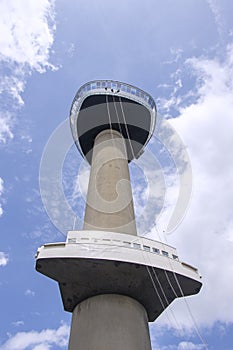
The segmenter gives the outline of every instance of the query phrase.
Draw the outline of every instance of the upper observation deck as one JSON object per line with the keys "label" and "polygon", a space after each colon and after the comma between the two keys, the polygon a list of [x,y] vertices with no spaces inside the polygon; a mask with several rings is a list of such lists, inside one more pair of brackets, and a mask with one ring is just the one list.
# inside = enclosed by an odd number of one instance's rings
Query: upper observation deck
{"label": "upper observation deck", "polygon": [[127,153],[129,162],[133,159],[138,157],[142,154],[145,147],[154,132],[156,117],[156,106],[152,97],[144,91],[133,86],[125,83],[109,80],[96,80],[84,84],[78,91],[72,103],[70,114],[70,119],[72,134],[75,142],[81,154],[89,163],[91,162],[93,145],[96,137],[100,132],[106,129],[113,129],[119,131],[126,140]]}

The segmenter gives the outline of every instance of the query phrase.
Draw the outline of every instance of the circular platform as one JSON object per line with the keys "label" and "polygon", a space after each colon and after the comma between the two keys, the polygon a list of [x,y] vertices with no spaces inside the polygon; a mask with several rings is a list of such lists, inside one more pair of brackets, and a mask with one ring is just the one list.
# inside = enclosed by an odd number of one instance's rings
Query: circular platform
{"label": "circular platform", "polygon": [[202,287],[201,276],[196,268],[179,260],[176,249],[164,243],[142,237],[113,232],[83,230],[85,231],[68,231],[67,242],[47,244],[39,248],[36,257],[36,270],[41,273],[57,281],[59,285],[65,311],[73,312],[76,305],[89,298],[97,295],[110,294],[124,295],[133,298],[143,305],[147,312],[149,322],[153,322],[175,298],[197,294]]}
{"label": "circular platform", "polygon": [[145,147],[154,132],[156,117],[156,106],[152,97],[142,90],[128,84],[123,83],[110,80],[98,80],[96,81],[88,82],[79,89],[72,103],[70,114],[70,119],[72,134],[76,144],[82,156],[90,163],[92,155],[92,150],[95,138],[100,132],[106,129],[113,129],[118,131],[125,137],[128,157],[129,162],[133,159],[138,157],[142,154]]}

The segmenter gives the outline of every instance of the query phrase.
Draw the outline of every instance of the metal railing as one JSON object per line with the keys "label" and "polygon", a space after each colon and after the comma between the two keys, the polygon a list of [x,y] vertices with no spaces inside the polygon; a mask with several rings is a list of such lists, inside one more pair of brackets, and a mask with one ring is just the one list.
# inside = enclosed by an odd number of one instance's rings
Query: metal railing
{"label": "metal railing", "polygon": [[156,106],[154,101],[152,97],[147,93],[144,91],[129,84],[115,81],[111,80],[95,80],[97,81],[92,81],[85,84],[80,88],[76,94],[71,107],[71,113],[72,115],[73,108],[85,94],[91,91],[97,90],[102,91],[111,91],[111,92],[116,94],[120,92],[137,97],[145,102],[151,110],[156,110]]}

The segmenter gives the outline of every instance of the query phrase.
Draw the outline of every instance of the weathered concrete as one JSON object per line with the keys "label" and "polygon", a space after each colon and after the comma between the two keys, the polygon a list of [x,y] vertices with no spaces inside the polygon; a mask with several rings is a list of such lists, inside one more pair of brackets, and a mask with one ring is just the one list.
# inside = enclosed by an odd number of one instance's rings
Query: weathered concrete
{"label": "weathered concrete", "polygon": [[71,332],[69,343],[69,350],[151,350],[150,338],[149,334],[147,314],[143,306],[135,300],[127,296],[110,294],[108,295],[101,295],[90,298],[77,305],[73,313],[72,319]]}
{"label": "weathered concrete", "polygon": [[101,230],[126,233],[134,235],[137,235],[130,179],[128,164],[127,153],[124,139],[118,131],[110,130],[105,130],[96,137],[94,145],[87,197],[87,201],[83,230]]}

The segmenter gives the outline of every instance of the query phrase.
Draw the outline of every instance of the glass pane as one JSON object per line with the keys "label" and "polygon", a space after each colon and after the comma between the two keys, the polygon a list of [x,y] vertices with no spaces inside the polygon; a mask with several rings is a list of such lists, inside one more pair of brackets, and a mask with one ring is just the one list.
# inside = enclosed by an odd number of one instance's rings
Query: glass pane
{"label": "glass pane", "polygon": [[162,253],[163,255],[168,257],[168,252],[164,251],[162,251]]}
{"label": "glass pane", "polygon": [[159,254],[159,249],[158,248],[154,248],[153,246],[152,250],[153,252]]}
{"label": "glass pane", "polygon": [[125,84],[121,84],[121,89],[122,91],[126,91],[126,87]]}
{"label": "glass pane", "polygon": [[178,256],[173,254],[173,256],[172,254],[173,259],[178,260]]}
{"label": "glass pane", "polygon": [[144,99],[145,94],[141,91],[140,92],[140,96]]}
{"label": "glass pane", "polygon": [[137,249],[141,249],[141,245],[137,243],[133,243],[133,247]]}

